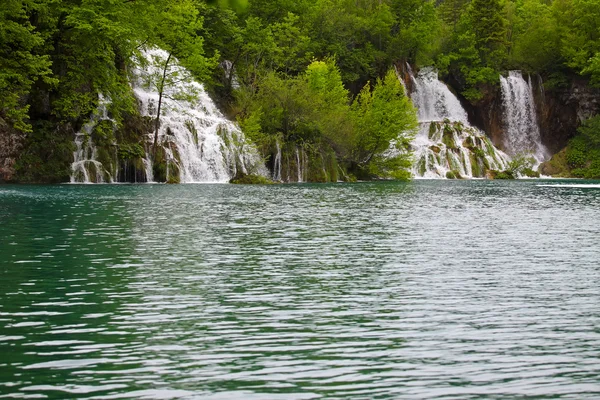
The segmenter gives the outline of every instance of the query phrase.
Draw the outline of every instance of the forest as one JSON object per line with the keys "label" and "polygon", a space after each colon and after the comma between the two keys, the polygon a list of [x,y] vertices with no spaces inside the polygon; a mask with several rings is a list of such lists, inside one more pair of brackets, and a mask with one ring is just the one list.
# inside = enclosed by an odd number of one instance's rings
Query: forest
{"label": "forest", "polygon": [[[227,117],[236,122],[258,148],[267,165],[272,165],[274,146],[280,146],[286,154],[301,146],[309,160],[330,160],[331,168],[309,168],[311,181],[326,181],[382,178],[409,179],[410,145],[417,123],[415,110],[397,76],[399,67],[409,64],[415,69],[430,66],[437,68],[441,79],[451,83],[462,100],[476,106],[497,89],[500,75],[514,69],[543,78],[545,91],[567,87],[573,79],[584,80],[591,88],[600,85],[600,1],[594,0],[244,0],[4,0],[0,15],[0,133],[20,138],[12,182],[62,182],[69,179],[73,150],[73,136],[90,117],[103,98],[110,98],[109,111],[115,126],[105,134],[121,160],[139,158],[140,146],[148,146],[145,135],[154,131],[154,174],[166,181],[162,156],[156,150],[156,132],[160,123],[160,105],[156,120],[141,119],[130,82],[137,54],[144,49],[161,48],[169,56],[160,62],[165,73],[154,82],[160,94],[169,82],[166,73],[171,58],[177,60],[205,87]],[[591,117],[573,135],[563,155],[567,176],[600,178],[600,117]],[[397,149],[390,157],[390,143]]]}

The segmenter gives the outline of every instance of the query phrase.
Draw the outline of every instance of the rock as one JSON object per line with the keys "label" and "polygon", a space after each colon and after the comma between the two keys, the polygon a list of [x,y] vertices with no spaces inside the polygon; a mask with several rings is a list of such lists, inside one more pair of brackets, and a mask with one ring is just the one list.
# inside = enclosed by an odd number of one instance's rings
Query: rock
{"label": "rock", "polygon": [[11,182],[15,179],[15,164],[23,145],[24,135],[11,127],[0,117],[0,183]]}

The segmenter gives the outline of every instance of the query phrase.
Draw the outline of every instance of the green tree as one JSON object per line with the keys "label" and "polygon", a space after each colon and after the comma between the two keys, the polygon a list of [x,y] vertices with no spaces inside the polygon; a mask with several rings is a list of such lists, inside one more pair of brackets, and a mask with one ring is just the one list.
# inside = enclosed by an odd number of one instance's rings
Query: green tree
{"label": "green tree", "polygon": [[523,0],[516,10],[516,19],[512,37],[511,64],[515,67],[538,73],[555,69],[561,60],[559,51],[560,45],[560,39],[557,24],[553,17],[551,8],[544,2],[540,0]]}
{"label": "green tree", "polygon": [[22,131],[30,131],[31,127],[28,121],[29,106],[26,101],[26,97],[30,92],[33,84],[39,80],[47,84],[54,84],[55,80],[51,76],[51,63],[49,55],[42,53],[44,42],[44,38],[31,23],[32,15],[38,11],[41,5],[33,0],[5,0],[0,8],[0,94],[0,118],[5,119],[16,128]]}
{"label": "green tree", "polygon": [[392,7],[395,17],[395,24],[393,30],[398,32],[392,38],[387,51],[393,59],[401,59],[419,65],[432,65],[434,55],[438,52],[441,45],[442,33],[442,25],[433,1],[396,0],[392,2]]}
{"label": "green tree", "polygon": [[304,78],[308,86],[309,95],[312,103],[313,117],[325,141],[333,148],[340,159],[345,160],[349,157],[354,130],[349,112],[349,104],[350,94],[344,87],[339,69],[331,58],[324,61],[314,61],[307,67]]}
{"label": "green tree", "polygon": [[[414,136],[414,130],[417,125],[416,112],[409,99],[406,95],[394,71],[390,69],[383,79],[378,79],[372,91],[369,84],[362,89],[352,106],[352,110],[356,126],[357,133],[355,138],[354,161],[359,170],[365,171],[372,176],[389,176],[397,178],[407,178],[410,174],[404,169],[410,167],[410,159],[409,144]],[[396,151],[395,155],[386,154],[391,145]]]}
{"label": "green tree", "polygon": [[506,44],[506,37],[507,33],[506,26],[506,21],[504,17],[504,10],[499,0],[472,0],[469,9],[469,16],[471,28],[475,36],[475,42],[481,58],[486,65],[498,69],[503,67],[505,62],[507,53]]}
{"label": "green tree", "polygon": [[[197,34],[202,28],[203,21],[198,9],[192,1],[186,0],[170,1],[167,7],[160,11],[153,27],[151,41],[166,51],[166,55],[154,54],[151,61],[156,72],[146,77],[146,84],[157,91],[159,95],[157,106],[157,112],[154,125],[153,158],[156,159],[157,146],[163,98],[167,96],[172,97],[186,97],[186,100],[192,100],[198,94],[187,91],[173,91],[179,83],[191,80],[188,71],[192,73],[198,80],[206,80],[209,76],[209,70],[217,60],[218,52],[212,60],[204,57],[203,38]],[[186,72],[177,65],[177,61],[187,68]]]}
{"label": "green tree", "polygon": [[561,49],[561,54],[565,58],[567,66],[583,74],[589,74],[595,83],[600,83],[600,3],[595,0],[556,0],[553,4],[553,9],[555,17],[559,26],[562,44]]}

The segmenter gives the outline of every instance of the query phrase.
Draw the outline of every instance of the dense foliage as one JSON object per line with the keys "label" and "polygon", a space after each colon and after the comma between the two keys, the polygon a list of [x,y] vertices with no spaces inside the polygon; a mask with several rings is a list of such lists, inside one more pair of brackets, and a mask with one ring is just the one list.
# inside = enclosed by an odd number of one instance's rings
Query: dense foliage
{"label": "dense foliage", "polygon": [[[542,75],[548,87],[564,85],[574,74],[589,78],[592,84],[600,84],[600,2],[596,0],[162,0],[4,0],[0,12],[0,124],[26,133],[26,150],[18,166],[28,180],[38,180],[50,173],[56,181],[64,178],[72,135],[98,106],[98,92],[111,99],[112,115],[119,124],[137,112],[127,76],[134,53],[142,46],[159,46],[179,61],[208,86],[230,116],[236,119],[260,146],[268,162],[273,156],[275,143],[294,145],[319,158],[334,153],[338,164],[358,177],[390,176],[401,177],[409,161],[407,147],[415,121],[414,113],[390,66],[397,65],[435,66],[473,104],[485,98],[498,82],[499,73],[513,68]],[[156,83],[159,92],[168,79]],[[45,170],[39,176],[32,173],[32,169]]]}
{"label": "dense foliage", "polygon": [[600,179],[600,115],[584,122],[578,131],[578,135],[570,141],[566,149],[566,158],[567,164],[573,176],[581,178],[596,179]]}

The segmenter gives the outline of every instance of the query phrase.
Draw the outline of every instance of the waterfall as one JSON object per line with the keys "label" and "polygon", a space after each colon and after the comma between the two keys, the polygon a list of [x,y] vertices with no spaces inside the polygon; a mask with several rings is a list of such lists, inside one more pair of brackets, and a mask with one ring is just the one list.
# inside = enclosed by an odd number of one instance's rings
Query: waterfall
{"label": "waterfall", "polygon": [[101,163],[97,159],[97,149],[94,145],[90,137],[89,132],[86,132],[87,128],[84,128],[82,132],[77,133],[74,141],[76,148],[74,155],[74,161],[71,165],[71,172],[70,183],[104,183],[104,169]]}
{"label": "waterfall", "polygon": [[484,178],[489,170],[505,170],[510,159],[506,154],[494,147],[490,139],[481,131],[469,125],[467,114],[457,98],[443,82],[439,81],[437,71],[431,68],[423,68],[416,77],[409,68],[413,91],[410,97],[418,110],[419,130],[411,145],[415,161],[412,172],[415,177],[436,179],[450,177],[457,175],[463,178]]}
{"label": "waterfall", "polygon": [[282,156],[280,144],[278,140],[276,140],[276,155],[274,160],[273,169],[273,181],[278,182],[282,181],[281,180],[281,160]]}
{"label": "waterfall", "polygon": [[229,60],[225,60],[220,64],[221,68],[223,68],[225,75],[225,79],[226,79],[230,82],[232,90],[233,89],[239,89],[240,85],[235,72],[235,69],[232,62]]}
{"label": "waterfall", "polygon": [[419,122],[437,121],[441,121],[445,119],[468,124],[468,119],[467,114],[457,98],[448,88],[445,84],[438,79],[438,74],[436,70],[432,68],[423,68],[415,78],[411,70],[409,70],[413,86],[413,92],[411,96],[413,103],[418,110],[418,116]]}
{"label": "waterfall", "polygon": [[[109,120],[114,133],[114,122],[108,118],[106,108],[109,100],[101,97],[98,111],[74,138],[76,149],[72,166],[71,182],[92,183],[115,182],[154,182],[154,169],[160,162],[166,172],[166,180],[176,182],[227,182],[239,173],[264,175],[268,173],[255,146],[248,142],[239,128],[223,116],[200,83],[196,82],[191,75],[172,58],[167,68],[163,69],[168,56],[167,52],[157,49],[141,52],[141,57],[135,61],[138,67],[133,69],[131,82],[134,94],[138,100],[141,115],[151,120],[156,118],[160,93],[156,90],[164,71],[167,84],[163,92],[158,139],[157,161],[152,159],[154,134],[150,132],[135,143],[125,143],[95,144],[93,131],[100,122]],[[117,152],[127,157],[121,160],[117,156]]]}
{"label": "waterfall", "polygon": [[71,165],[71,170],[70,183],[97,183],[114,182],[114,176],[98,159],[98,149],[93,141],[92,134],[94,127],[101,121],[107,121],[114,122],[108,116],[107,107],[108,101],[100,94],[98,108],[87,123],[83,125],[80,131],[75,134],[74,142],[76,149],[73,154],[73,162]]}
{"label": "waterfall", "polygon": [[159,93],[156,89],[159,78],[166,72],[169,84],[164,90],[161,108],[158,142],[164,150],[167,164],[179,170],[180,182],[227,182],[239,172],[266,175],[267,172],[255,147],[248,142],[239,128],[233,123],[225,118],[205,91],[203,85],[195,81],[188,71],[172,60],[165,72],[164,66],[169,54],[159,49],[151,49],[143,52],[143,58],[139,63],[140,67],[134,70],[133,87],[135,95],[141,102],[141,112],[143,116],[156,117],[159,99]]}
{"label": "waterfall", "polygon": [[538,164],[548,158],[548,152],[541,142],[540,131],[538,126],[531,78],[526,82],[520,71],[510,71],[508,77],[500,77],[504,115],[506,130],[504,144],[506,151],[512,156],[530,154],[535,158]]}
{"label": "waterfall", "polygon": [[296,147],[295,150],[297,166],[297,180],[299,183],[303,182],[302,168],[302,164],[299,152],[298,147]]}

